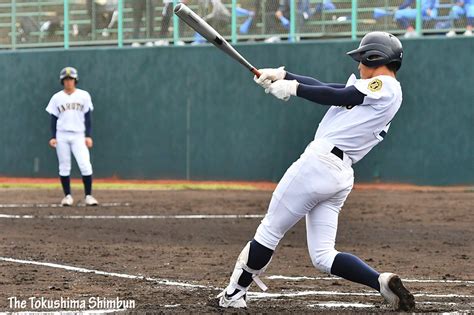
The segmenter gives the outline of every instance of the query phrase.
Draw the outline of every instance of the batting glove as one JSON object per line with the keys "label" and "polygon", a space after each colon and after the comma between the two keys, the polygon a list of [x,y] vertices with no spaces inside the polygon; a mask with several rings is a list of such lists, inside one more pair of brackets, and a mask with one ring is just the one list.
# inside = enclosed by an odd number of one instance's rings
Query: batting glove
{"label": "batting glove", "polygon": [[286,71],[284,70],[284,66],[277,68],[273,68],[259,69],[260,74],[261,73],[260,77],[258,77],[254,76],[254,81],[265,89],[268,89],[272,82],[284,79],[286,75]]}
{"label": "batting glove", "polygon": [[297,90],[299,83],[295,80],[278,80],[280,81],[273,82],[265,91],[266,93],[270,93],[279,99],[286,101],[288,101],[291,95],[296,96]]}

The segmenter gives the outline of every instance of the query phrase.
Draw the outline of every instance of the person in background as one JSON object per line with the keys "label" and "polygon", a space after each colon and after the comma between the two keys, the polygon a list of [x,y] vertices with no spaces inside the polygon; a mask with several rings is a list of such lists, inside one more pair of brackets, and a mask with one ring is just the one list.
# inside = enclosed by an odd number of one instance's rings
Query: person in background
{"label": "person in background", "polygon": [[[412,24],[411,26],[411,21],[415,20],[417,15],[416,4],[416,0],[405,0],[399,7],[395,13],[394,18],[399,25],[406,30],[404,37],[407,38],[418,36],[417,35]],[[439,0],[421,0],[421,11],[423,20],[429,20],[437,17],[438,14]]]}
{"label": "person in background", "polygon": [[[144,14],[146,19],[145,23],[146,27],[149,31],[149,37],[153,38],[155,34],[154,29],[154,15],[155,9],[153,5],[153,0],[132,0],[133,14],[133,39],[136,41],[132,43],[132,47],[139,47],[140,43],[136,40],[140,37],[140,31],[141,21]],[[145,45],[148,46],[153,46],[153,41],[147,41]]]}
{"label": "person in background", "polygon": [[[454,20],[460,19],[461,17],[466,16],[467,21],[466,30],[464,33],[465,36],[473,36],[474,16],[474,0],[459,0],[451,9],[450,13],[450,17]],[[445,36],[451,37],[456,36],[456,32],[454,30],[450,30]]]}

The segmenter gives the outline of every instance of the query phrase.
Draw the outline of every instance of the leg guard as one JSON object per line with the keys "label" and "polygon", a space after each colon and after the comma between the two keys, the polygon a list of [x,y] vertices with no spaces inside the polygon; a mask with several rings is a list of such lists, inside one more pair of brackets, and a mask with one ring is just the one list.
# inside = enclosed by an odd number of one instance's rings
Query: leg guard
{"label": "leg guard", "polygon": [[261,281],[259,277],[266,269],[270,263],[271,259],[264,267],[259,270],[253,269],[247,266],[249,256],[250,248],[250,242],[248,242],[240,254],[237,260],[235,267],[230,280],[230,284],[227,290],[228,294],[232,294],[235,289],[238,289],[245,293],[249,287],[243,287],[238,284],[239,279],[242,275],[244,270],[249,273],[252,274],[252,278],[255,283],[264,291],[268,289],[265,284]]}

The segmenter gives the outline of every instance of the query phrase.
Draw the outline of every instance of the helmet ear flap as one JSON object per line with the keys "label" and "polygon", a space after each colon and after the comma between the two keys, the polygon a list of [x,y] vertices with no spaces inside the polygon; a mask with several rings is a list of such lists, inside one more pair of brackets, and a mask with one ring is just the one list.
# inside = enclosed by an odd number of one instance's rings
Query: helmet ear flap
{"label": "helmet ear flap", "polygon": [[375,67],[380,66],[384,64],[386,64],[386,60],[390,57],[387,54],[381,51],[377,50],[369,50],[362,53],[361,54],[361,62],[365,65],[369,67]]}

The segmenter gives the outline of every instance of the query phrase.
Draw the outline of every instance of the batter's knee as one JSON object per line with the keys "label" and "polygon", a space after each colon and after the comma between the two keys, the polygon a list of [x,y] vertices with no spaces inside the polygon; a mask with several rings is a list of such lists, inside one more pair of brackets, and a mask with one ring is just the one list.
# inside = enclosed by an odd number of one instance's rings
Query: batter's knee
{"label": "batter's knee", "polygon": [[313,265],[318,269],[324,272],[329,273],[330,273],[331,268],[333,263],[336,256],[339,252],[333,248],[332,249],[328,249],[316,250],[310,251],[310,255]]}
{"label": "batter's knee", "polygon": [[272,230],[271,226],[268,225],[263,222],[262,222],[257,229],[256,233],[254,237],[255,240],[262,245],[272,250],[275,250],[279,242],[283,236],[281,233],[276,232]]}

